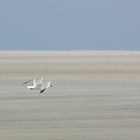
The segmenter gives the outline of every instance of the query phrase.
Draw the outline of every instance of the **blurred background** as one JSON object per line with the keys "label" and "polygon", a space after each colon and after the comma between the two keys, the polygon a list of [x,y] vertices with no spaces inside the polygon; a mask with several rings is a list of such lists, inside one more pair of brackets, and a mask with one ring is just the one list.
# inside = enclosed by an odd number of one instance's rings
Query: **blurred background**
{"label": "blurred background", "polygon": [[[139,26],[140,22],[140,1],[136,0],[44,0],[1,0],[0,3],[0,91],[0,139],[5,140],[65,140],[140,140],[140,138],[140,62],[140,43],[139,38],[140,34],[140,30]],[[39,91],[26,89],[22,84],[26,81],[41,76],[45,77],[52,81],[53,87],[45,91],[41,96]]]}

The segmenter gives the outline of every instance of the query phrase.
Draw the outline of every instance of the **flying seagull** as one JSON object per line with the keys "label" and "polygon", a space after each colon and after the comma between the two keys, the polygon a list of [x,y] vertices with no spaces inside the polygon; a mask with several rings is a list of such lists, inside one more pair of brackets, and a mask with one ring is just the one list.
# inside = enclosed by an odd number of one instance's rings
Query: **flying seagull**
{"label": "flying seagull", "polygon": [[48,88],[50,87],[54,87],[51,85],[51,81],[49,81],[45,78],[43,77],[39,77],[41,78],[35,78],[27,81],[22,84],[24,85],[29,83],[33,83],[33,85],[27,85],[27,88],[30,89],[39,89],[41,94],[42,93]]}

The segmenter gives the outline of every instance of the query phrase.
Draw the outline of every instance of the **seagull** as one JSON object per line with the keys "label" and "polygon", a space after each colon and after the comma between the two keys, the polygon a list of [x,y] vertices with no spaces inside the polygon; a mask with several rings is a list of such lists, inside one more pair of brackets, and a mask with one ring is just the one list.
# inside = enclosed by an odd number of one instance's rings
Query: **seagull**
{"label": "seagull", "polygon": [[29,89],[39,89],[40,90],[40,94],[44,92],[47,88],[52,87],[54,86],[51,85],[51,81],[49,81],[43,77],[42,77],[35,79],[35,78],[27,81],[22,84],[24,85],[31,82],[34,84],[30,86],[29,84],[27,87]]}

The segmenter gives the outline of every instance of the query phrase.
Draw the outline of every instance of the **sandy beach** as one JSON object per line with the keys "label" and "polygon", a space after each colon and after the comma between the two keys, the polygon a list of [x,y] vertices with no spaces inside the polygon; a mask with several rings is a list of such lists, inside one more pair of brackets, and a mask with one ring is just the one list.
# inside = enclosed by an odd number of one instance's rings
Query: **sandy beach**
{"label": "sandy beach", "polygon": [[[50,51],[46,52],[40,51],[1,51],[0,54],[0,139],[5,140],[80,140],[140,140],[140,52],[132,51],[55,51]],[[40,96],[39,91],[29,90],[21,84],[25,81],[35,77],[39,77],[41,76],[46,77],[52,81],[53,87],[48,89],[46,93]]]}

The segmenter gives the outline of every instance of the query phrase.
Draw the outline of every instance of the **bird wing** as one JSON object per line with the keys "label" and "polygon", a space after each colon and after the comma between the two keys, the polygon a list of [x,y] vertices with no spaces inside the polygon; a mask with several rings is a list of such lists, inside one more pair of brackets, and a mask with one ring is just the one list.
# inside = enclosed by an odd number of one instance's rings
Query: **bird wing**
{"label": "bird wing", "polygon": [[37,86],[36,81],[36,79],[33,79],[33,83],[35,87]]}
{"label": "bird wing", "polygon": [[44,92],[46,89],[46,82],[43,82],[41,86],[41,88],[40,93]]}
{"label": "bird wing", "polygon": [[32,79],[33,80],[29,80],[23,83],[23,85],[28,83],[34,80]]}
{"label": "bird wing", "polygon": [[46,88],[42,90],[41,89],[40,93],[44,92],[46,89]]}
{"label": "bird wing", "polygon": [[48,84],[48,83],[47,79],[43,79],[41,87],[41,90],[47,89],[46,88]]}
{"label": "bird wing", "polygon": [[35,80],[35,83],[38,87],[38,85],[42,85],[43,81],[44,78],[42,77],[40,78],[39,78]]}

